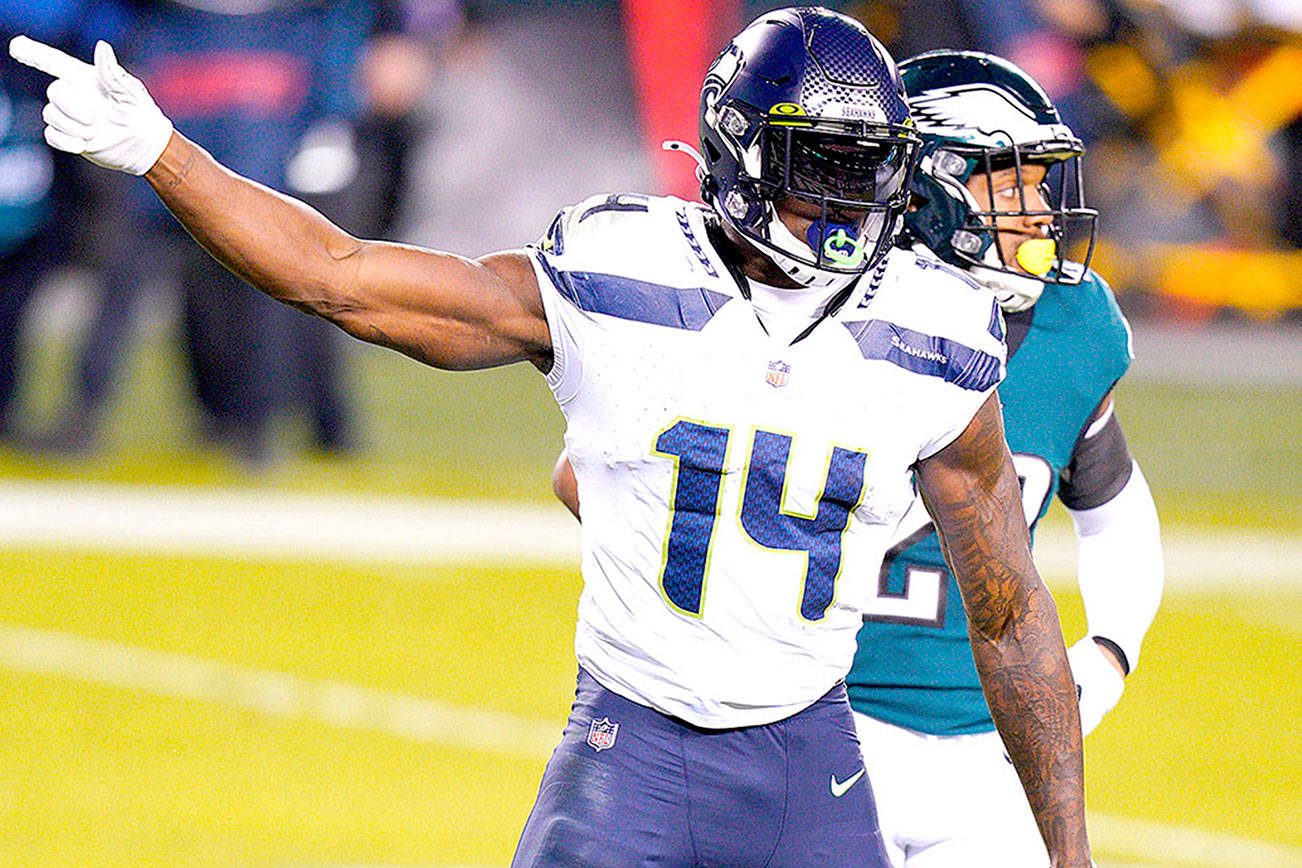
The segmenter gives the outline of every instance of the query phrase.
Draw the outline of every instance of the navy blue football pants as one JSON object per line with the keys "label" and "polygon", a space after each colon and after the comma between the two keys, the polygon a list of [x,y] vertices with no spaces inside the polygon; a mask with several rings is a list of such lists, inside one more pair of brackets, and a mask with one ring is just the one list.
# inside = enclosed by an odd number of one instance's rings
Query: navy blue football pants
{"label": "navy blue football pants", "polygon": [[561,742],[546,767],[535,806],[526,823],[511,868],[889,868],[878,828],[877,816],[844,687],[839,685],[804,711],[769,725],[722,730],[702,730],[627,700],[601,687],[589,674],[580,669],[576,698]]}

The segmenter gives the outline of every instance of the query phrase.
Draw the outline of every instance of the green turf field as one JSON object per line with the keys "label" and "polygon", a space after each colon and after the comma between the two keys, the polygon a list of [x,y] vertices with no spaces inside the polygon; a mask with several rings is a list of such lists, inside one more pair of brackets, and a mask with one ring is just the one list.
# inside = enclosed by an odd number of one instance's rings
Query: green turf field
{"label": "green turf field", "polygon": [[[426,368],[395,353],[350,341],[348,347],[361,449],[355,457],[337,460],[305,452],[306,435],[292,419],[283,420],[277,444],[281,459],[271,468],[251,473],[227,455],[202,449],[195,441],[183,363],[165,335],[153,335],[139,342],[105,427],[102,451],[92,459],[34,458],[21,452],[0,450],[0,474],[24,479],[76,479],[139,484],[250,486],[312,491],[430,494],[449,496],[539,499],[550,496],[550,473],[564,425],[541,376],[525,364],[495,371],[451,374]],[[71,348],[64,343],[34,347],[21,404],[27,427],[38,428],[54,419],[63,396]]]}
{"label": "green turf field", "polygon": [[[572,570],[517,562],[365,566],[324,562],[308,552],[294,561],[129,554],[17,545],[0,558],[0,794],[0,865],[364,865],[505,866],[573,690],[572,628],[579,581]],[[1237,590],[1230,575],[1211,588],[1172,584],[1121,706],[1087,742],[1090,802],[1101,865],[1227,868],[1302,865],[1302,576],[1276,588],[1259,581]],[[346,461],[296,455],[297,432],[286,426],[281,465],[263,475],[190,445],[181,387],[165,345],[148,344],[133,365],[98,459],[65,461],[0,452],[0,475],[13,479],[236,487],[311,492],[454,496],[544,501],[561,425],[540,378],[521,367],[491,374],[449,375],[428,372],[391,354],[358,346],[355,358],[367,451]],[[1288,540],[1302,538],[1302,457],[1292,432],[1302,415],[1297,391],[1176,389],[1138,383],[1123,387],[1120,413],[1171,530],[1266,528]],[[64,353],[42,347],[26,406],[32,421],[49,415]],[[1082,628],[1078,599],[1060,593],[1067,635]]]}
{"label": "green turf field", "polygon": [[[388,350],[350,343],[359,426],[364,449],[355,459],[331,460],[302,453],[303,433],[286,421],[279,444],[282,460],[272,470],[250,474],[227,457],[202,450],[193,441],[181,361],[163,335],[140,342],[105,432],[103,453],[93,460],[36,459],[0,448],[0,474],[13,478],[94,480],[110,482],[271,487],[296,490],[366,492],[540,500],[550,497],[549,475],[564,425],[540,375],[524,364],[496,371],[452,374],[425,368]],[[1273,528],[1302,533],[1302,450],[1294,433],[1302,420],[1302,389],[1283,387],[1249,390],[1124,381],[1119,391],[1119,411],[1134,452],[1141,458],[1164,515],[1192,523]],[[28,425],[40,426],[53,416],[66,380],[68,347],[60,344],[35,347],[23,403]]]}
{"label": "green turf field", "polygon": [[[199,864],[204,865],[503,865],[530,805],[550,736],[558,734],[572,686],[571,627],[578,583],[570,571],[486,564],[442,567],[356,568],[305,561],[286,563],[21,550],[7,553],[0,613],[0,679],[4,692],[0,863],[31,865]],[[1095,813],[1146,821],[1139,843],[1099,834],[1100,855],[1130,864],[1289,864],[1246,861],[1168,862],[1165,837],[1186,827],[1302,847],[1302,804],[1297,787],[1298,762],[1302,592],[1288,594],[1182,593],[1169,595],[1123,705],[1088,742],[1089,803]],[[469,737],[482,730],[489,746],[464,745],[464,732],[422,737],[402,730],[383,705],[334,695],[321,684],[348,684],[384,695],[424,699],[471,714]],[[264,682],[304,701],[260,704],[246,696]],[[508,715],[533,741],[493,735],[495,715]],[[1081,623],[1077,599],[1061,596],[1068,633]],[[35,660],[22,656],[20,641],[46,649]]]}

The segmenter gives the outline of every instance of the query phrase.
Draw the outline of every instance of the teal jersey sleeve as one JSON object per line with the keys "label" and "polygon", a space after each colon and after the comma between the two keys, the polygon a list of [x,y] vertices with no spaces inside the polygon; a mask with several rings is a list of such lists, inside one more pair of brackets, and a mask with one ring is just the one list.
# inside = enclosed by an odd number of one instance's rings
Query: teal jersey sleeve
{"label": "teal jersey sleeve", "polygon": [[[876,582],[878,599],[892,599],[891,614],[867,611],[858,639],[858,651],[846,681],[854,709],[881,720],[921,732],[945,735],[988,731],[994,728],[979,684],[967,636],[967,623],[959,591],[945,564],[933,525],[907,527],[886,556]],[[1047,285],[1039,302],[1027,312],[1008,316],[1010,351],[1006,378],[999,388],[1004,411],[1006,434],[1023,490],[1024,509],[1031,528],[1045,512],[1078,441],[1100,403],[1126,371],[1133,356],[1130,329],[1108,284],[1091,270],[1078,286]],[[911,596],[907,608],[897,603]]]}

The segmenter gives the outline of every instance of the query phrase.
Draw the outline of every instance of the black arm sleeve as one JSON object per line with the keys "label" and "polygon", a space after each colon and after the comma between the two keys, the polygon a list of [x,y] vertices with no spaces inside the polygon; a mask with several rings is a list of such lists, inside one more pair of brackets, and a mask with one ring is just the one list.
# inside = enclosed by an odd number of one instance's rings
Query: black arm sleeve
{"label": "black arm sleeve", "polygon": [[1132,471],[1132,459],[1121,426],[1114,412],[1101,428],[1088,437],[1083,433],[1076,443],[1070,463],[1061,473],[1059,495],[1064,505],[1073,510],[1089,509],[1105,503],[1114,497],[1128,482]]}

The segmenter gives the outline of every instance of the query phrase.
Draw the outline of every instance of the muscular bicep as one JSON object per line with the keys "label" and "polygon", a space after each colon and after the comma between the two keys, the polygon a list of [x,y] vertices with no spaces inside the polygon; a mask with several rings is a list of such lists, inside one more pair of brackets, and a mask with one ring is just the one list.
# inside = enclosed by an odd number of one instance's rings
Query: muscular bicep
{"label": "muscular bicep", "polygon": [[391,347],[432,365],[445,368],[477,368],[528,360],[545,370],[550,366],[550,340],[536,277],[524,252],[497,254],[476,260],[405,245],[360,240],[343,231],[307,205],[225,169],[200,147],[174,133],[165,151],[145,177],[163,202],[201,245],[237,275],[274,298],[330,320],[355,336]]}
{"label": "muscular bicep", "polygon": [[499,253],[474,260],[452,254],[384,242],[360,242],[347,269],[347,288],[340,304],[327,300],[321,313],[357,338],[393,348],[433,366],[451,369],[474,369],[527,360],[546,371],[551,363],[550,339],[537,279],[527,255],[521,251]]}
{"label": "muscular bicep", "polygon": [[1039,583],[1030,555],[1029,534],[1021,503],[1020,489],[1003,433],[1002,411],[996,394],[991,396],[978,412],[962,435],[946,448],[919,463],[917,471],[919,490],[937,529],[948,563],[960,589],[972,628],[989,637],[1000,636],[1015,613],[1025,609],[1027,593]]}

